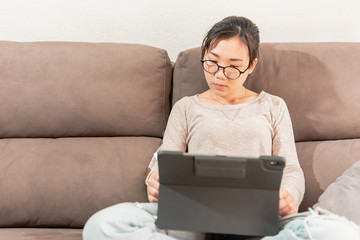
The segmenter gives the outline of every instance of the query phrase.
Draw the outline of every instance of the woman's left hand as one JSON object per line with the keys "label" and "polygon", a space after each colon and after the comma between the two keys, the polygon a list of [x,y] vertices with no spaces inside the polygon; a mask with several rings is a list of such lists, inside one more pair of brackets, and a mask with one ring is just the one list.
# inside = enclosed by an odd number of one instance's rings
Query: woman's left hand
{"label": "woman's left hand", "polygon": [[286,190],[282,189],[280,189],[279,204],[279,210],[280,216],[284,216],[297,213],[298,211],[298,207],[293,196]]}

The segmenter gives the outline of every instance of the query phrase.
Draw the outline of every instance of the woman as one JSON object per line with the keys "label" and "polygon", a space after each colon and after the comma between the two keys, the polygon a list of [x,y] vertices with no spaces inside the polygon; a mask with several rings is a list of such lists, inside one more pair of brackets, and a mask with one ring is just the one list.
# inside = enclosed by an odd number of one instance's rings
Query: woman
{"label": "woman", "polygon": [[[279,208],[280,215],[284,216],[297,213],[299,205],[303,197],[304,191],[304,177],[298,161],[290,117],[285,103],[280,97],[274,96],[265,92],[257,93],[247,89],[243,85],[247,78],[254,70],[258,62],[259,32],[255,24],[245,17],[228,17],[217,23],[209,30],[202,44],[202,64],[209,89],[201,94],[190,97],[185,97],[176,103],[171,112],[160,150],[186,151],[198,154],[211,154],[256,157],[263,155],[276,155],[284,157],[286,161],[281,184]],[[156,217],[159,185],[159,177],[156,156],[156,152],[149,165],[149,170],[146,178],[147,192],[150,203],[122,203],[100,211],[91,217],[84,228],[83,236],[85,240],[134,239],[204,239],[206,234],[178,231],[164,231],[157,228],[155,224]],[[216,236],[222,239],[232,236]]]}
{"label": "woman", "polygon": [[[280,98],[264,92],[258,93],[246,89],[243,85],[247,78],[254,70],[258,61],[259,31],[255,24],[248,19],[241,17],[228,17],[217,23],[209,30],[202,44],[202,63],[209,90],[195,96],[183,98],[174,105],[167,125],[161,150],[187,151],[198,154],[210,154],[244,156],[276,155],[285,157],[286,161],[280,192],[279,212],[281,216],[297,213],[299,205],[303,197],[304,191],[304,178],[297,157],[291,121],[285,102]],[[146,181],[149,202],[158,202],[159,177],[156,158],[154,157],[149,166],[150,170]]]}
{"label": "woman", "polygon": [[[258,28],[248,19],[241,17],[228,17],[214,25],[205,38],[202,47],[202,62],[206,80],[210,89],[198,95],[191,97],[185,97],[175,104],[172,110],[164,136],[162,150],[187,151],[191,153],[246,156],[274,155],[286,157],[286,163],[280,193],[280,215],[284,216],[290,214],[296,213],[304,193],[304,177],[298,162],[290,117],[284,101],[280,98],[264,92],[259,94],[246,89],[243,85],[247,78],[254,70],[258,61],[259,33]],[[147,181],[149,202],[157,202],[159,182],[156,161],[154,157],[150,165],[150,171]]]}

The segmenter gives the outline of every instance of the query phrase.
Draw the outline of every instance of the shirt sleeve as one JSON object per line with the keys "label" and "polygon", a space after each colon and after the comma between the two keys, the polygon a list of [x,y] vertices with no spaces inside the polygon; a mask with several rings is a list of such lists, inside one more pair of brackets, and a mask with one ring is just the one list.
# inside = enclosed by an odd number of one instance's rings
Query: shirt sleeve
{"label": "shirt sleeve", "polygon": [[154,171],[158,171],[157,152],[161,150],[178,151],[185,152],[187,144],[186,141],[187,137],[186,102],[186,98],[184,98],[179,101],[175,103],[171,111],[167,124],[164,134],[162,145],[159,148],[154,154],[148,166],[151,169],[145,181],[146,185],[148,184],[148,180]]}
{"label": "shirt sleeve", "polygon": [[299,206],[303,198],[304,193],[305,189],[305,182],[303,172],[300,166],[297,155],[294,136],[293,129],[290,117],[287,106],[283,99],[279,98],[279,102],[274,103],[275,112],[274,110],[273,123],[274,132],[273,137],[273,147],[272,151],[274,156],[280,156],[284,157],[286,161],[286,165],[284,169],[281,184],[281,188],[287,191],[294,196],[296,202]]}

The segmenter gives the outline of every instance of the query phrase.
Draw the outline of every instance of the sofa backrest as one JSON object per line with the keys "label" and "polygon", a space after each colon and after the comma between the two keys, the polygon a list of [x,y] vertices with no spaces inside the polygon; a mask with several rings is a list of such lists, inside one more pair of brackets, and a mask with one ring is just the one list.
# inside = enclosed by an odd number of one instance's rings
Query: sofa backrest
{"label": "sofa backrest", "polygon": [[169,100],[172,70],[172,66],[166,51],[158,48],[135,44],[48,42],[26,43],[0,42],[0,193],[0,226],[35,226],[82,227],[88,218],[97,211],[108,206],[122,202],[137,201],[147,201],[144,178],[148,164],[153,154],[160,145],[169,112]]}
{"label": "sofa backrest", "polygon": [[[245,84],[249,88],[258,92],[263,90],[272,94],[282,97],[287,103],[293,122],[296,141],[312,141],[332,139],[348,139],[360,137],[360,125],[358,124],[360,116],[359,106],[360,98],[358,91],[360,72],[358,65],[360,61],[360,43],[261,43],[259,61],[254,72],[249,77]],[[193,95],[208,89],[201,66],[200,48],[193,48],[180,53],[176,61],[174,72],[173,103],[185,96]]]}
{"label": "sofa backrest", "polygon": [[89,137],[100,136],[146,136],[161,137],[166,124],[169,105],[168,97],[170,89],[171,67],[166,51],[134,44],[94,43],[76,43],[54,42],[28,43],[0,42],[0,78],[1,82],[0,95],[0,138],[31,137],[62,137],[85,136]]}
{"label": "sofa backrest", "polygon": [[[360,138],[360,109],[359,105],[360,99],[360,70],[358,66],[360,61],[360,43],[261,43],[260,48],[259,62],[254,72],[250,75],[245,84],[248,88],[257,92],[265,91],[283,98],[287,104],[292,119],[295,137],[297,144],[299,159],[305,173],[306,185],[306,193],[302,209],[312,206],[325,188],[350,165],[360,158],[360,148],[357,149],[353,146],[360,146],[360,142],[355,140]],[[190,96],[208,89],[201,66],[201,60],[200,47],[182,51],[175,62],[173,86],[173,104],[184,96]],[[337,140],[345,140],[340,144],[333,142]]]}

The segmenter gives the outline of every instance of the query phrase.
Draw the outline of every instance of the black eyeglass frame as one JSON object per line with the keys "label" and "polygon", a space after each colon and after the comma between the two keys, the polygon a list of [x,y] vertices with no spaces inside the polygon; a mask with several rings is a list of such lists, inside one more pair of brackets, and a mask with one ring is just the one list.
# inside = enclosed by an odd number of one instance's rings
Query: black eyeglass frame
{"label": "black eyeglass frame", "polygon": [[[237,79],[248,70],[250,65],[243,71],[242,71],[237,68],[233,66],[226,66],[226,67],[218,65],[215,61],[211,60],[205,60],[201,59],[202,67],[206,72],[213,74],[218,72],[221,67],[223,69],[223,73],[227,78],[231,80],[235,80]],[[239,75],[235,78],[232,78],[228,77],[225,73],[225,69],[228,68],[233,68],[239,71]],[[210,62],[214,63],[218,67],[216,71],[214,72],[210,72],[205,69],[204,64],[206,62]]]}

